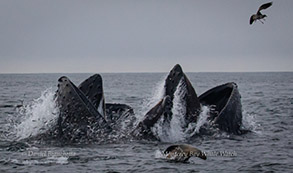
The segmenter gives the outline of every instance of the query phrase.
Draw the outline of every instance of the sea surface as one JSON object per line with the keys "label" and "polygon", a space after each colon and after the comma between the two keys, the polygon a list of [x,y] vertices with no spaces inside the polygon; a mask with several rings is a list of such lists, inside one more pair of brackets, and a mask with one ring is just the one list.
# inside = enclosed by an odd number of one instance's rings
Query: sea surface
{"label": "sea surface", "polygon": [[[243,115],[243,126],[251,131],[243,135],[234,135],[223,133],[207,136],[201,135],[190,141],[183,141],[180,137],[175,140],[170,139],[163,142],[151,141],[139,141],[133,140],[108,143],[102,143],[80,144],[60,146],[52,144],[32,142],[25,140],[44,131],[53,123],[57,115],[54,103],[54,93],[57,89],[57,78],[66,75],[77,85],[93,74],[0,74],[0,172],[123,172],[265,172],[292,172],[293,168],[293,72],[268,72],[266,73],[186,73],[198,95],[216,86],[229,82],[237,83],[241,96]],[[107,103],[122,103],[130,105],[139,119],[157,102],[167,73],[102,73],[105,99]],[[169,162],[163,157],[161,152],[170,145],[177,143],[188,143],[204,151],[209,155],[206,161],[193,157],[186,163]],[[23,105],[21,108],[16,105]]]}

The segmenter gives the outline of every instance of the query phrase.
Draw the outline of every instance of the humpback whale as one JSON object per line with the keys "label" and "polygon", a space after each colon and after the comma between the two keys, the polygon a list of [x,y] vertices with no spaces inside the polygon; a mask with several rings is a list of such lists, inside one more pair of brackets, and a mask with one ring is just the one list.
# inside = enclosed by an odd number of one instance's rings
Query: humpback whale
{"label": "humpback whale", "polygon": [[113,126],[113,122],[133,114],[133,110],[130,106],[123,104],[105,104],[104,94],[103,93],[102,78],[99,74],[95,74],[87,79],[83,82],[77,87],[66,77],[64,76],[58,79],[58,89],[56,92],[56,101],[59,108],[59,116],[57,121],[57,125],[51,134],[55,135],[59,139],[69,142],[97,141],[99,138],[103,137],[111,132],[115,126]]}
{"label": "humpback whale", "polygon": [[241,130],[242,120],[242,112],[241,97],[236,83],[230,82],[232,83],[227,83],[216,87],[209,90],[199,96],[199,100],[202,105],[213,106],[214,110],[210,112],[210,116],[209,119],[221,130],[231,133],[236,134],[240,134],[244,133],[244,130]]}
{"label": "humpback whale", "polygon": [[[59,138],[65,141],[75,142],[79,142],[85,140],[91,140],[96,138],[99,133],[103,133],[103,131],[108,131],[112,128],[107,124],[105,117],[96,109],[96,105],[100,105],[100,103],[94,102],[87,98],[87,95],[85,94],[72,83],[67,77],[64,76],[58,79],[58,89],[56,93],[57,99],[57,103],[59,107],[60,113],[57,122],[57,130],[56,132]],[[99,90],[98,89],[91,99],[94,101],[100,100],[102,102],[103,100],[98,97]],[[91,90],[85,89],[86,93],[90,93],[92,88],[98,87],[98,85],[93,85],[87,88]],[[94,76],[93,78],[97,79],[99,76]],[[84,86],[84,83],[81,85]]]}
{"label": "humpback whale", "polygon": [[180,65],[176,64],[170,72],[165,81],[165,95],[169,95],[173,101],[174,97],[174,94],[180,82],[185,91],[183,98],[184,99],[186,103],[185,120],[188,122],[196,122],[198,114],[199,114],[200,110],[200,103],[196,93],[191,83],[187,77],[184,73]]}
{"label": "humpback whale", "polygon": [[183,93],[183,99],[186,104],[181,106],[185,109],[184,113],[184,118],[185,124],[183,129],[186,129],[190,123],[196,123],[202,107],[203,106],[213,107],[214,109],[210,114],[208,118],[212,123],[216,127],[223,131],[230,133],[237,134],[241,134],[246,131],[241,129],[242,121],[242,112],[241,97],[236,84],[232,82],[221,85],[211,89],[204,93],[198,97],[191,83],[187,77],[184,73],[180,65],[177,63],[169,73],[165,81],[164,90],[164,98],[158,103],[145,115],[143,120],[139,122],[135,129],[133,130],[133,134],[142,138],[152,139],[154,138],[160,140],[156,136],[152,131],[152,129],[159,119],[163,117],[163,128],[170,128],[170,122],[173,115],[172,111],[175,91],[181,89]]}
{"label": "humpback whale", "polygon": [[[208,119],[217,128],[223,131],[234,134],[241,134],[244,132],[241,128],[242,122],[242,114],[241,97],[236,84],[232,82],[218,86],[209,90],[198,97],[190,81],[178,63],[171,70],[165,80],[164,93],[160,101],[146,113],[142,119],[134,125],[135,119],[133,108],[125,104],[115,103],[106,103],[104,98],[102,77],[98,74],[94,74],[84,81],[77,87],[68,77],[63,76],[58,79],[58,88],[56,92],[56,102],[59,109],[59,115],[56,125],[50,130],[48,134],[62,141],[70,143],[80,143],[94,141],[99,141],[110,136],[109,134],[128,134],[125,136],[137,139],[160,140],[158,136],[153,132],[153,128],[160,120],[163,124],[162,132],[167,134],[167,130],[171,127],[171,119],[175,116],[179,116],[173,113],[174,102],[177,97],[179,92],[183,111],[181,112],[184,122],[181,128],[185,130],[188,129],[189,124],[197,122],[203,106],[213,107],[215,109],[210,112]],[[121,129],[126,124],[127,128]]]}
{"label": "humpback whale", "polygon": [[185,108],[184,113],[185,111],[184,118],[186,123],[183,128],[187,128],[188,124],[196,122],[201,109],[200,103],[196,93],[191,83],[187,77],[184,73],[180,65],[176,64],[170,72],[165,80],[164,91],[164,96],[151,110],[147,112],[142,121],[138,123],[136,127],[132,132],[135,136],[143,138],[154,138],[159,139],[153,134],[152,129],[159,119],[163,118],[163,128],[169,128],[171,119],[173,115],[172,111],[173,105],[174,95],[179,86],[182,87],[183,93],[182,99],[185,101]]}

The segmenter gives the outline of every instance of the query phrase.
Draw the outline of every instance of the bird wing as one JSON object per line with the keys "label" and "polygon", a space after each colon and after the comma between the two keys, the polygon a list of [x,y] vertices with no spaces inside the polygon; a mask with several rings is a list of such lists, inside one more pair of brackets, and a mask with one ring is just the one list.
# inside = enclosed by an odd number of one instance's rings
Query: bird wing
{"label": "bird wing", "polygon": [[268,2],[270,3],[266,3],[260,6],[257,12],[258,13],[262,10],[269,8],[272,4],[272,2]]}
{"label": "bird wing", "polygon": [[250,22],[249,20],[250,26],[254,21],[254,16],[253,14],[250,18]]}

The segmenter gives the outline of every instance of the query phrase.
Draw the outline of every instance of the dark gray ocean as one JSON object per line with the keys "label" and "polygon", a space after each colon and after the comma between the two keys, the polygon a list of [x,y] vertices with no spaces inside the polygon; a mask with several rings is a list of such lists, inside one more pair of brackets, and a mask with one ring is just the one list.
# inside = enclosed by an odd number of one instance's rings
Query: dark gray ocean
{"label": "dark gray ocean", "polygon": [[[207,136],[200,135],[191,141],[184,141],[174,126],[174,138],[164,140],[166,142],[126,140],[107,143],[99,143],[59,146],[52,144],[27,141],[26,139],[45,131],[56,120],[56,112],[53,99],[54,93],[57,89],[57,81],[60,76],[66,75],[77,85],[93,74],[0,74],[0,172],[118,172],[292,172],[293,168],[293,72],[271,73],[186,73],[198,95],[218,85],[230,82],[237,83],[241,96],[243,115],[243,126],[251,131],[243,135],[234,135],[222,133]],[[134,110],[136,116],[141,117],[155,104],[160,94],[160,89],[168,73],[108,73],[102,74],[105,98],[107,103],[124,103],[130,105]],[[202,160],[193,156],[187,163],[168,162],[161,155],[162,150],[173,143],[188,143],[204,151],[209,154],[207,160]],[[24,107],[15,108],[22,103]]]}

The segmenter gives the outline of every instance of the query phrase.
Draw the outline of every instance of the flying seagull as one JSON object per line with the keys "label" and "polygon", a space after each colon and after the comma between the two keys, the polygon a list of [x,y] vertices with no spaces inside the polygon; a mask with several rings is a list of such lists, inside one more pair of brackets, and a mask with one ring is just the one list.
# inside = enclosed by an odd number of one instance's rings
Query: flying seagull
{"label": "flying seagull", "polygon": [[254,21],[258,20],[262,23],[264,22],[260,20],[262,19],[265,20],[265,16],[266,18],[267,16],[262,14],[260,11],[268,8],[272,5],[272,2],[268,2],[270,3],[266,3],[260,6],[256,14],[253,14],[250,18],[250,26]]}

